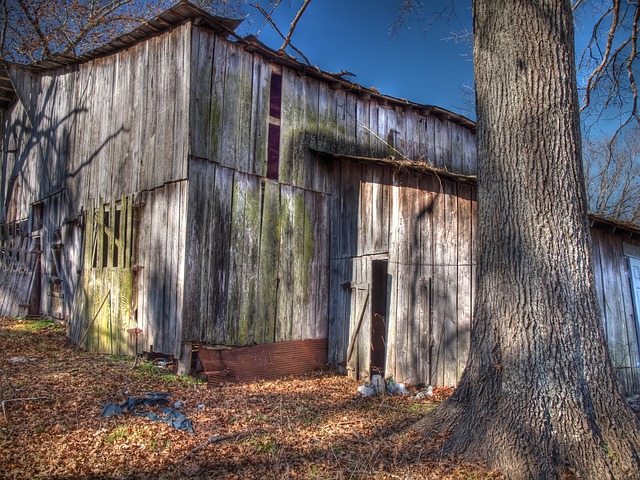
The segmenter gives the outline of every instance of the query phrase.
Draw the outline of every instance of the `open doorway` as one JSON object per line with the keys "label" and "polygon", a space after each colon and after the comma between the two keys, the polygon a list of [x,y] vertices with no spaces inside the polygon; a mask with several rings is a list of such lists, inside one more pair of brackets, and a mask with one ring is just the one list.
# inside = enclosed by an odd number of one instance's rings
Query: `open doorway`
{"label": "open doorway", "polygon": [[387,337],[387,319],[388,259],[382,260],[372,260],[371,283],[371,353],[370,357],[371,361],[370,368],[371,375],[376,374],[380,374],[383,378],[385,375],[386,353]]}

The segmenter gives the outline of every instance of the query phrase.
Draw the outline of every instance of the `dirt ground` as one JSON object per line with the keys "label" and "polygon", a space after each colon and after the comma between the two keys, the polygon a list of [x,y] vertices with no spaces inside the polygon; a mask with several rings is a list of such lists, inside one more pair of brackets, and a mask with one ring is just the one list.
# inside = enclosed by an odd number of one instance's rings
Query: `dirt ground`
{"label": "dirt ground", "polygon": [[[366,397],[357,396],[357,383],[328,369],[297,377],[246,384],[226,384],[213,388],[190,377],[177,377],[140,360],[134,369],[133,358],[75,352],[65,337],[64,328],[51,322],[0,318],[0,479],[163,479],[202,478],[245,479],[253,478],[356,479],[362,478],[445,479],[495,479],[501,477],[477,465],[467,464],[441,454],[442,438],[422,438],[406,429],[451,392],[437,390],[432,397],[415,399],[416,389],[409,389],[409,395]],[[170,392],[170,407],[175,407],[189,418],[195,433],[172,428],[168,423],[126,413],[101,419],[104,404],[122,404],[130,397],[143,398],[149,392]],[[161,406],[141,406],[135,411],[160,414]]]}

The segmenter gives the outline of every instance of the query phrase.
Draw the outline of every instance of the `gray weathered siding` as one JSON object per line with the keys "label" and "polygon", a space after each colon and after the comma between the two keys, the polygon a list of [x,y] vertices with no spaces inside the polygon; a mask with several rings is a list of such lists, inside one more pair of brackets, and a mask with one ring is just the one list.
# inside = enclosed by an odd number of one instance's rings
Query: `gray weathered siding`
{"label": "gray weathered siding", "polygon": [[[371,264],[373,260],[388,260],[388,266],[386,374],[408,383],[432,383],[436,385],[454,385],[463,368],[468,354],[473,292],[472,272],[475,261],[473,235],[476,203],[474,187],[434,176],[343,160],[335,168],[337,179],[337,192],[332,201],[331,271],[329,355],[330,362],[343,365],[361,380],[370,376],[371,332]],[[351,358],[346,358],[351,341],[355,344]],[[344,288],[349,283],[358,288]],[[356,326],[362,314],[360,329]]]}
{"label": "gray weathered siding", "polygon": [[[144,330],[141,348],[179,354],[183,294],[182,287],[184,252],[189,108],[190,28],[188,24],[111,55],[49,71],[31,71],[11,67],[10,74],[20,101],[8,113],[4,159],[2,177],[2,221],[11,224],[33,217],[33,205],[41,205],[44,218],[42,229],[28,233],[40,241],[42,269],[40,312],[70,319],[73,340],[80,340],[109,288],[113,287],[109,299],[85,336],[84,344],[92,349],[121,353],[134,351],[127,343],[127,329],[137,326]],[[87,243],[85,221],[90,212],[134,196],[147,199],[139,203],[136,228],[126,247],[133,249],[133,241],[139,242],[133,264],[139,268],[133,273],[130,264],[95,268],[85,263]],[[54,249],[56,231],[60,232],[62,248],[57,250],[64,267],[55,272]],[[96,238],[111,234],[111,227],[102,228]],[[15,303],[4,313],[21,314]],[[114,333],[106,341],[103,334],[111,329]]]}
{"label": "gray weathered siding", "polygon": [[592,227],[591,232],[596,284],[603,317],[603,324],[612,361],[625,392],[640,392],[640,360],[639,335],[640,319],[635,318],[630,286],[628,261],[623,252],[623,242],[640,247],[640,241],[628,239],[624,236],[611,233]]}

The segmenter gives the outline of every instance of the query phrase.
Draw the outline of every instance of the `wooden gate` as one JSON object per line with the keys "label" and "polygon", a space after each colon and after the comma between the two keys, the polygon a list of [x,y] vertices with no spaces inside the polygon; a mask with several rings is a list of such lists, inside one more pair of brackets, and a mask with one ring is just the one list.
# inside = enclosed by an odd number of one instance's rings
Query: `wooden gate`
{"label": "wooden gate", "polygon": [[120,199],[114,199],[109,203],[97,203],[86,212],[83,278],[82,285],[84,299],[81,334],[78,344],[88,351],[116,354],[134,354],[135,344],[128,330],[136,326],[131,314],[133,273],[131,269],[133,238],[133,206],[131,197],[125,196]]}

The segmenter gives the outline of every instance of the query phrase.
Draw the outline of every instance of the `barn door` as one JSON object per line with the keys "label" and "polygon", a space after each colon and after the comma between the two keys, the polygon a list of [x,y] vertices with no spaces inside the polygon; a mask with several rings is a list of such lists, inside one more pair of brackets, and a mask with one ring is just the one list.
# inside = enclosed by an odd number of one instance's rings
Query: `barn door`
{"label": "barn door", "polygon": [[128,331],[136,325],[131,317],[133,274],[131,267],[133,222],[132,207],[132,197],[125,196],[120,199],[112,199],[110,203],[98,203],[86,211],[84,265],[82,289],[86,298],[83,307],[80,337],[78,342],[86,351],[116,354],[134,354],[136,345]]}
{"label": "barn door", "polygon": [[386,323],[387,313],[387,280],[388,260],[372,260],[371,282],[371,353],[370,357],[371,361],[370,370],[371,374],[379,374],[384,377],[385,373],[387,334],[387,327]]}
{"label": "barn door", "polygon": [[632,291],[635,315],[636,321],[640,327],[640,258],[629,257],[630,275],[630,279]]}

